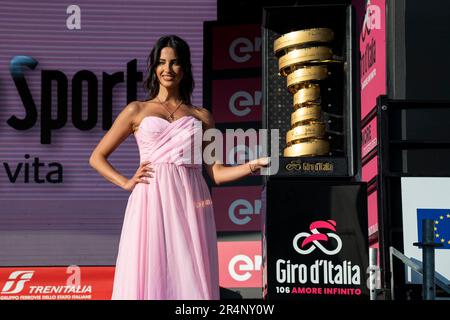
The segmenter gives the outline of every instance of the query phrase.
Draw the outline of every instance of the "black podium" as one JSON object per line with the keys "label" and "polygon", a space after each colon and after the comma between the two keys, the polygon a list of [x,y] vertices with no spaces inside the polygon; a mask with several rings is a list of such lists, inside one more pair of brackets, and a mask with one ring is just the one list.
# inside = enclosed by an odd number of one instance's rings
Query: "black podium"
{"label": "black podium", "polygon": [[367,206],[367,192],[365,183],[344,181],[320,181],[269,179],[263,193],[263,224],[262,228],[263,240],[263,295],[265,299],[312,299],[316,300],[357,299],[368,299],[369,293],[367,285],[368,251]]}

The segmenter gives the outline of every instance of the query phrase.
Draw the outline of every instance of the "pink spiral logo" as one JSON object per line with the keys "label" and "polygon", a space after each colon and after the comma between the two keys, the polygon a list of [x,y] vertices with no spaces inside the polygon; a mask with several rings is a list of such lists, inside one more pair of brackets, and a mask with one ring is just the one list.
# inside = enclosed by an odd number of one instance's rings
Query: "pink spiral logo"
{"label": "pink spiral logo", "polygon": [[[310,228],[310,233],[306,232],[302,232],[296,235],[293,240],[293,246],[296,251],[301,254],[305,255],[310,253],[318,248],[324,253],[328,255],[334,255],[340,252],[342,248],[342,241],[338,235],[334,233],[330,232],[326,233],[320,233],[317,229],[326,229],[331,231],[336,232],[336,222],[333,220],[329,220],[325,221],[316,221],[311,223]],[[328,242],[332,238],[337,241],[337,245],[335,249],[331,250],[324,247],[320,242]],[[298,246],[298,242],[301,238],[305,238],[302,242],[300,247]],[[314,243],[307,249],[302,249],[311,243]]]}

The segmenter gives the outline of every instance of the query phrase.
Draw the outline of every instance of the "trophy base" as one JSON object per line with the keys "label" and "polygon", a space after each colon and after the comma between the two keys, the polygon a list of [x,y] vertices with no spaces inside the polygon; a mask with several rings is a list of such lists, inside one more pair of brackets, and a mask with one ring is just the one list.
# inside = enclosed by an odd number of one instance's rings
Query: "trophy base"
{"label": "trophy base", "polygon": [[278,172],[269,175],[273,177],[348,177],[348,163],[346,157],[279,157],[279,167]]}

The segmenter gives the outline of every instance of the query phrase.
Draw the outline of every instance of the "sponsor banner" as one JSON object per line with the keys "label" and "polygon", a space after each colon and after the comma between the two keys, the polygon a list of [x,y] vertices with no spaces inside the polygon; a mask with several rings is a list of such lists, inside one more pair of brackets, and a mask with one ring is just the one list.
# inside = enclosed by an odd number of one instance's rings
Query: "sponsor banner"
{"label": "sponsor banner", "polygon": [[376,191],[371,193],[368,197],[368,228],[369,238],[378,232],[378,192]]}
{"label": "sponsor banner", "polygon": [[267,270],[267,282],[264,286],[267,291],[266,299],[310,299],[319,300],[342,299],[368,299],[368,264],[367,197],[364,183],[346,183],[295,181],[269,181],[267,188],[267,209],[265,251],[263,260],[268,264],[263,267]]}
{"label": "sponsor banner", "polygon": [[362,181],[367,182],[371,181],[374,178],[378,175],[378,156],[376,156],[374,157],[362,167]]}
{"label": "sponsor banner", "polygon": [[377,117],[374,117],[362,130],[362,140],[361,157],[363,158],[367,156],[377,145]]}
{"label": "sponsor banner", "polygon": [[364,119],[367,115],[376,105],[376,100],[378,96],[386,93],[386,38],[385,21],[386,19],[385,0],[372,0],[368,2],[360,37],[360,61],[361,101],[361,119]]}
{"label": "sponsor banner", "polygon": [[0,300],[111,300],[114,272],[115,267],[88,267],[70,266],[68,267],[26,267],[0,268]]}
{"label": "sponsor banner", "polygon": [[260,25],[256,24],[246,24],[244,25],[218,26],[213,26],[212,37],[213,41],[212,45],[213,59],[212,67],[213,71],[218,70],[234,69],[253,68],[261,68],[261,32]]}
{"label": "sponsor banner", "polygon": [[219,261],[220,286],[227,288],[258,288],[262,287],[262,279],[261,266],[262,262],[261,245],[261,241],[248,241],[236,242],[218,242]]}
{"label": "sponsor banner", "polygon": [[261,121],[262,113],[262,103],[261,78],[251,78],[247,79],[241,79],[213,80],[212,85],[212,112],[215,116],[216,123],[225,122]]}
{"label": "sponsor banner", "polygon": [[212,200],[214,204],[214,207],[217,231],[261,231],[261,187],[258,186],[244,187],[212,187]]}
{"label": "sponsor banner", "polygon": [[[402,177],[401,182],[403,232],[404,254],[415,262],[422,263],[422,250],[412,244],[422,240],[422,219],[432,219],[435,223],[435,241],[443,246],[435,249],[435,265],[436,277],[448,285],[450,285],[450,199],[448,195],[450,188],[450,178],[446,177],[433,178],[429,177]],[[422,284],[422,277],[418,275],[406,266],[405,279],[406,283]]]}

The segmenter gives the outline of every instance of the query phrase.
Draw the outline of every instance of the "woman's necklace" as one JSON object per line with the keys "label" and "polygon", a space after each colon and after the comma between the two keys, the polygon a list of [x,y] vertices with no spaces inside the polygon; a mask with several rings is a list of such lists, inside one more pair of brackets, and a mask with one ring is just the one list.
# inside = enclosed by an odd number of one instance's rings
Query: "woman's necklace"
{"label": "woman's necklace", "polygon": [[169,114],[170,115],[165,118],[170,122],[171,122],[175,120],[173,115],[174,115],[177,110],[178,110],[182,103],[182,101],[180,101],[180,102],[177,106],[173,112],[170,112],[170,111],[166,106],[159,98],[157,95],[156,97],[159,102],[166,110]]}

